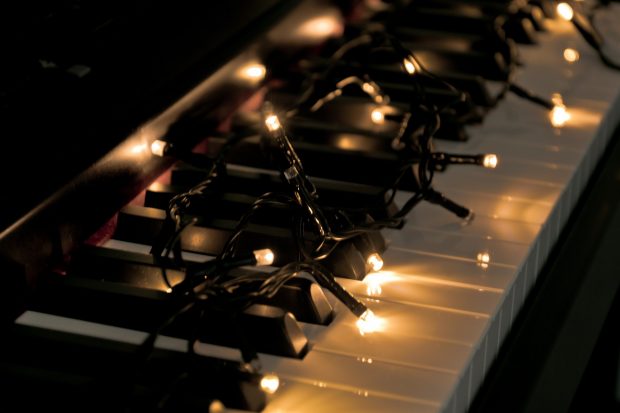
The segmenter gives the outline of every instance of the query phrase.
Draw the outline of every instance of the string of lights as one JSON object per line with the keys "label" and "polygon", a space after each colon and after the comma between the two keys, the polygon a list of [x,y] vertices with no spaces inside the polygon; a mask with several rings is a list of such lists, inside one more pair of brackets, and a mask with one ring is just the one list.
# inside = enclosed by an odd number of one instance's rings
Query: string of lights
{"label": "string of lights", "polygon": [[561,2],[557,4],[556,11],[561,18],[572,23],[583,38],[597,53],[604,64],[608,67],[616,70],[620,70],[620,62],[616,62],[606,51],[605,46],[605,41],[600,33],[594,24],[593,17],[593,11],[610,5],[599,1],[592,9],[592,13],[587,15],[581,11],[580,5],[573,4],[570,2]]}

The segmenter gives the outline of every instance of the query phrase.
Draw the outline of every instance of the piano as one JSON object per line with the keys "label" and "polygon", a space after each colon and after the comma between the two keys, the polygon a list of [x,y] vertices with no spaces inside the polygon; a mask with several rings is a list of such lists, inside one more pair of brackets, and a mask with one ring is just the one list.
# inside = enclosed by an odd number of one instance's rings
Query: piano
{"label": "piano", "polygon": [[[134,5],[138,12],[106,20],[93,37],[126,34],[129,45],[118,39],[102,48],[111,55],[72,62],[70,56],[40,56],[31,75],[43,84],[72,85],[88,107],[74,103],[70,113],[80,122],[67,126],[69,154],[46,142],[41,149],[63,154],[55,159],[37,151],[28,162],[39,162],[46,187],[20,198],[4,219],[0,240],[0,263],[4,279],[2,317],[6,331],[0,367],[11,383],[1,392],[6,411],[30,411],[51,405],[69,410],[124,411],[233,411],[296,412],[448,412],[512,410],[518,407],[502,406],[493,392],[510,400],[510,388],[493,386],[508,381],[501,373],[504,352],[513,350],[529,309],[550,278],[546,274],[574,223],[574,211],[587,202],[588,182],[613,150],[620,113],[620,73],[606,67],[572,24],[554,15],[554,1],[409,2],[300,0],[270,0],[199,6]],[[494,169],[455,164],[433,174],[433,187],[476,214],[465,221],[439,205],[422,201],[411,210],[401,228],[382,228],[384,267],[364,274],[332,262],[337,281],[378,317],[370,330],[362,328],[356,316],[327,287],[317,292],[304,281],[289,285],[286,295],[308,288],[322,308],[305,322],[276,312],[279,301],[264,301],[260,311],[233,321],[251,332],[260,363],[246,371],[234,368],[244,356],[241,342],[224,339],[189,341],[186,333],[148,335],[165,309],[166,285],[148,276],[161,271],[150,254],[155,238],[140,222],[163,222],[165,205],[176,187],[199,182],[199,168],[181,164],[176,155],[162,156],[151,148],[154,141],[168,142],[212,157],[217,140],[253,117],[267,96],[277,105],[299,92],[298,84],[279,90],[280,84],[324,65],[329,45],[370,23],[378,24],[386,18],[429,69],[444,68],[452,81],[482,92],[475,105],[480,118],[463,126],[447,114],[432,151],[462,154],[497,154],[499,161]],[[329,153],[309,151],[295,135],[341,136],[323,144],[345,150],[363,144],[337,108],[354,105],[352,125],[372,131],[376,140],[399,129],[392,124],[372,120],[373,101],[356,92],[333,102],[336,122],[327,111],[311,119],[280,117],[318,189],[337,197],[338,191],[361,195],[380,171],[366,171],[359,181],[329,177],[348,165],[328,165]],[[501,53],[467,51],[467,46],[512,6],[521,10],[502,24],[507,34],[519,42],[513,81],[546,98],[559,93],[571,116],[563,127],[553,126],[547,109],[509,93],[493,73],[504,59]],[[275,178],[249,149],[230,156],[228,177],[255,179],[261,189]],[[130,393],[132,354],[150,340],[151,351],[158,355]],[[217,255],[188,235],[182,238],[184,260],[195,264]],[[620,9],[613,4],[596,14],[602,33],[613,36]],[[291,355],[273,344],[283,331],[298,340]],[[400,89],[376,69],[377,84],[395,97]],[[402,207],[412,195],[412,187],[396,191],[393,202]],[[158,404],[131,404],[146,400],[152,386],[162,394]],[[90,19],[119,12],[116,5],[104,10],[88,9]],[[71,22],[80,5],[71,10],[46,12]],[[183,388],[185,365],[201,379]],[[213,227],[230,235],[230,226],[210,223],[205,237],[215,237]],[[131,55],[131,49],[150,42],[161,46]],[[256,229],[250,243],[258,245],[268,237]],[[169,403],[168,386],[184,390]],[[445,91],[429,92],[429,99],[448,99]],[[471,63],[460,72],[444,62]],[[126,72],[104,59],[126,61]],[[45,131],[34,120],[25,133]],[[433,28],[442,18],[453,31]],[[579,284],[580,277],[571,274],[567,289]],[[408,109],[392,97],[391,106],[402,112]],[[466,72],[477,68],[490,70],[485,76]],[[63,129],[50,123],[51,139]],[[170,32],[155,26],[170,19]],[[91,102],[85,90],[103,94]],[[609,297],[599,313],[603,318],[611,303]],[[14,145],[24,150],[31,135]],[[210,328],[229,331],[215,320]],[[268,314],[284,323],[274,327]],[[159,34],[147,41],[138,34]],[[299,301],[281,305],[290,311]],[[72,38],[68,29],[59,41]],[[126,22],[140,18],[137,28]],[[232,320],[220,312],[221,323]],[[244,204],[235,197],[228,205]],[[7,103],[15,96],[4,91]],[[218,217],[233,213],[223,208]],[[610,292],[618,285],[609,281]]]}

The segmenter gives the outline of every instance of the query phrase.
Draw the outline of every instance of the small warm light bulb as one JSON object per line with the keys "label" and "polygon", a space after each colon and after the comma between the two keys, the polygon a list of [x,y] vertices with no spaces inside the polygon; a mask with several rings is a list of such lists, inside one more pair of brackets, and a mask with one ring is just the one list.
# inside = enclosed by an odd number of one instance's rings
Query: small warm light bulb
{"label": "small warm light bulb", "polygon": [[381,330],[383,325],[383,321],[378,317],[368,308],[358,319],[356,325],[361,335],[373,333]]}
{"label": "small warm light bulb", "polygon": [[267,374],[263,376],[260,382],[260,386],[263,391],[268,394],[274,394],[278,390],[280,383],[279,377],[274,374]]}
{"label": "small warm light bulb", "polygon": [[265,266],[273,264],[275,257],[274,252],[270,249],[262,249],[258,250],[252,251],[256,260],[256,265],[259,266]]}
{"label": "small warm light bulb", "polygon": [[482,252],[477,254],[477,262],[478,266],[486,270],[489,266],[490,260],[490,254],[487,252]]}
{"label": "small warm light bulb", "polygon": [[256,81],[261,81],[265,78],[266,72],[266,67],[259,63],[250,64],[243,68],[243,76],[249,80]]}
{"label": "small warm light bulb", "polygon": [[212,401],[208,408],[208,413],[223,413],[227,410],[225,406],[221,401],[216,399]]}
{"label": "small warm light bulb", "polygon": [[409,55],[409,56],[403,59],[403,65],[405,69],[408,74],[413,75],[415,74],[417,70],[415,60],[413,56]]}
{"label": "small warm light bulb", "polygon": [[278,130],[282,127],[278,118],[275,114],[271,115],[267,116],[264,121],[267,128],[270,132],[273,132]]}
{"label": "small warm light bulb", "polygon": [[565,48],[563,52],[563,56],[566,61],[570,63],[573,63],[578,61],[580,57],[580,55],[578,51],[572,48]]}
{"label": "small warm light bulb", "polygon": [[496,168],[498,164],[498,159],[497,155],[493,154],[488,154],[484,156],[483,161],[483,167],[487,168],[492,169]]}
{"label": "small warm light bulb", "polygon": [[384,262],[381,256],[377,253],[373,253],[368,256],[368,257],[366,261],[368,265],[372,268],[373,271],[379,271],[383,268]]}
{"label": "small warm light bulb", "polygon": [[556,6],[556,10],[559,16],[563,19],[567,21],[569,21],[573,18],[574,14],[574,12],[572,6],[565,2],[561,2]]}
{"label": "small warm light bulb", "polygon": [[384,124],[385,120],[385,115],[381,109],[374,109],[371,113],[371,119],[374,124],[380,125]]}
{"label": "small warm light bulb", "polygon": [[380,104],[384,103],[384,98],[379,87],[373,82],[364,82],[361,87],[363,91],[371,97],[375,102],[375,103]]}
{"label": "small warm light bulb", "polygon": [[169,146],[170,145],[166,142],[161,140],[154,140],[151,144],[151,153],[156,156],[163,157],[165,153]]}
{"label": "small warm light bulb", "polygon": [[550,114],[551,122],[554,127],[562,127],[571,119],[571,115],[566,109],[565,105],[555,105]]}

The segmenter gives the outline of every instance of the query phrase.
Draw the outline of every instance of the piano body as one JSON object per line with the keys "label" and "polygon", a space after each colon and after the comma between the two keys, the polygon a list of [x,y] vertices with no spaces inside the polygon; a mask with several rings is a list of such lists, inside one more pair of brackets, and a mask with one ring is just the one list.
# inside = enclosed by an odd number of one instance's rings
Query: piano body
{"label": "piano body", "polygon": [[[267,397],[264,412],[354,411],[359,412],[462,412],[468,410],[555,246],[601,158],[613,144],[612,139],[620,117],[619,73],[604,67],[570,22],[554,17],[543,17],[544,31],[534,32],[536,44],[519,44],[518,82],[544,97],[560,92],[572,116],[563,129],[551,126],[547,111],[511,94],[484,111],[482,123],[465,127],[466,140],[434,140],[434,150],[450,153],[494,153],[501,159],[494,170],[454,165],[434,175],[434,187],[475,212],[475,219],[466,222],[436,205],[422,202],[413,209],[402,228],[381,230],[388,246],[383,254],[384,268],[359,279],[338,277],[337,281],[375,313],[380,321],[374,332],[360,331],[354,315],[332,295],[326,292],[334,319],[327,323],[297,322],[309,345],[301,358],[260,352],[261,372],[278,374],[280,389]],[[151,183],[168,184],[175,157],[155,156],[150,147],[155,140],[171,141],[209,154],[209,142],[229,130],[235,111],[258,109],[267,89],[261,67],[275,79],[286,78],[290,63],[319,54],[323,43],[345,35],[345,28],[363,23],[369,11],[401,2],[272,1],[236,1],[198,6],[135,5],[141,24],[133,28],[126,20],[112,19],[105,24],[119,24],[128,35],[158,33],[159,48],[129,55],[141,41],[122,47],[123,39],[116,39],[107,50],[118,47],[124,54],[109,68],[91,55],[92,63],[40,57],[37,70],[50,71],[52,80],[37,78],[43,84],[73,85],[72,97],[85,99],[86,109],[74,102],[69,111],[78,124],[67,126],[69,154],[46,141],[38,152],[22,161],[42,165],[37,171],[54,191],[43,188],[30,198],[21,198],[0,232],[0,256],[4,280],[2,314],[13,347],[39,354],[31,364],[3,350],[2,371],[15,384],[4,389],[9,411],[24,411],[46,404],[36,400],[38,391],[52,381],[44,396],[54,395],[49,403],[61,405],[69,398],[101,405],[100,410],[113,411],[96,393],[75,394],[83,387],[71,381],[88,375],[88,368],[55,382],[45,376],[64,367],[40,361],[59,352],[80,353],[80,343],[101,342],[138,346],[147,339],[148,331],[114,319],[122,299],[99,311],[106,316],[93,321],[73,307],[46,313],[57,305],[46,293],[48,272],[60,274],[77,261],[85,242],[110,251],[149,256],[150,245],[115,236],[123,211],[144,201],[144,191]],[[456,39],[413,26],[410,35],[430,70],[461,45]],[[193,349],[198,358],[238,361],[241,355],[236,347],[199,341]],[[160,350],[184,355],[189,341],[162,333],[153,345]],[[409,12],[428,18],[455,18],[450,12],[438,13],[426,1]],[[61,134],[63,125],[37,123],[24,128],[25,132]],[[497,10],[507,4],[479,0],[475,10]],[[501,89],[501,82],[483,79],[484,89],[493,96]],[[530,2],[538,14],[552,6],[552,2]],[[93,370],[110,356],[93,352]],[[402,206],[411,194],[400,190],[393,201]],[[29,136],[19,136],[16,149],[29,147]],[[152,29],[169,18],[170,30]],[[123,391],[123,379],[117,388],[107,383],[102,389]],[[214,373],[205,382],[214,387],[219,377]],[[466,10],[461,12],[475,22],[481,19]],[[609,16],[620,17],[619,9],[611,6]],[[187,253],[190,260],[202,260],[204,255]],[[218,411],[221,405],[210,402],[208,411]],[[95,90],[103,94],[95,98],[83,92]],[[104,74],[119,82],[103,83]],[[570,48],[579,56],[564,57]],[[14,198],[21,190],[10,186]],[[71,284],[80,295],[80,283]],[[208,365],[202,374],[210,376]],[[179,19],[192,16],[185,24]]]}

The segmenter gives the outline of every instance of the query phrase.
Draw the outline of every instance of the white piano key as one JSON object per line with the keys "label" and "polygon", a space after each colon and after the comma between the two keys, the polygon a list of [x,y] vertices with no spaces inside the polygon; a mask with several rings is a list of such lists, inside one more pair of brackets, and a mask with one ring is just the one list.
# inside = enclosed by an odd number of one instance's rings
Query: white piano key
{"label": "white piano key", "polygon": [[[542,224],[546,219],[550,211],[551,206],[547,204],[527,202],[509,198],[509,194],[499,194],[493,195],[478,193],[473,193],[462,190],[452,189],[447,193],[443,194],[455,202],[473,210],[476,215],[481,215],[489,217],[535,224]],[[395,200],[398,205],[404,205],[408,198],[409,194],[401,192],[396,195]],[[427,210],[421,210],[417,209],[413,212],[418,212],[420,217],[424,214],[424,218],[420,219],[426,219]],[[437,206],[433,212],[434,213],[443,208]],[[452,215],[453,219],[458,219],[456,216]]]}
{"label": "white piano key", "polygon": [[495,195],[499,194],[508,199],[513,199],[521,201],[530,201],[540,203],[551,204],[555,202],[560,193],[563,188],[561,185],[544,182],[537,182],[520,180],[496,174],[494,170],[485,170],[462,168],[456,167],[450,169],[444,173],[436,174],[433,181],[434,187],[443,192],[448,193],[453,189],[468,188],[471,193],[479,193],[491,195]]}
{"label": "white piano key", "polygon": [[[315,384],[286,380],[274,399],[269,403],[263,413],[341,413],[345,412],[368,413],[384,412],[401,413],[431,413],[440,411],[440,406],[418,403],[412,403],[407,401],[384,397],[380,397],[373,394],[358,394],[352,391],[336,389],[327,386],[322,387],[320,383]],[[226,412],[234,413],[233,409]]]}
{"label": "white piano key", "polygon": [[370,358],[379,361],[413,367],[432,369],[447,372],[457,372],[465,365],[471,346],[471,340],[483,331],[488,321],[486,317],[439,310],[423,307],[376,300],[367,301],[368,305],[380,320],[375,332],[362,334],[356,323],[357,319],[338,302],[333,302],[338,316],[328,327],[307,324],[303,324],[304,330],[312,344],[312,351],[318,350],[333,353]]}
{"label": "white piano key", "polygon": [[505,266],[497,265],[492,262],[486,266],[478,263],[465,260],[456,259],[445,256],[430,255],[412,251],[399,250],[395,248],[388,248],[383,257],[386,264],[383,269],[404,275],[409,274],[434,280],[436,282],[442,282],[457,285],[471,286],[477,288],[505,289],[510,283],[516,269],[512,266]]}
{"label": "white piano key", "polygon": [[475,217],[471,222],[466,222],[458,218],[453,214],[438,206],[427,203],[421,202],[410,214],[404,227],[401,231],[410,233],[413,238],[415,231],[420,228],[448,232],[455,232],[463,235],[493,239],[529,244],[534,240],[540,229],[540,224],[502,219],[492,216],[485,216],[477,212]]}
{"label": "white piano key", "polygon": [[480,256],[485,254],[490,263],[515,266],[521,263],[527,252],[528,248],[522,244],[505,241],[482,238],[474,239],[457,234],[430,231],[418,229],[414,232],[399,230],[387,230],[381,231],[388,242],[388,248],[395,248],[417,252],[424,252],[477,262],[486,258]]}
{"label": "white piano key", "polygon": [[[557,164],[569,167],[573,166],[581,158],[581,152],[577,150],[566,148],[559,143],[554,145],[544,144],[536,144],[514,140],[504,139],[500,140],[485,136],[481,136],[459,145],[457,150],[454,143],[448,143],[444,141],[435,143],[437,150],[448,152],[459,150],[458,151],[466,153],[494,153],[498,155],[500,162],[505,158],[526,160],[530,162]],[[527,177],[527,170],[522,174]],[[554,133],[550,131],[547,133]]]}
{"label": "white piano key", "polygon": [[[502,158],[497,166],[492,172],[492,174],[509,178],[513,180],[528,183],[528,182],[539,183],[548,183],[564,185],[568,182],[574,171],[574,168],[555,164],[545,164],[530,162],[525,160],[506,158]],[[523,173],[527,170],[527,174]]]}
{"label": "white piano key", "polygon": [[470,286],[456,285],[425,277],[420,277],[410,274],[402,274],[387,270],[369,274],[361,281],[341,278],[337,279],[345,288],[357,297],[382,298],[393,302],[412,303],[421,306],[426,306],[448,310],[465,312],[483,315],[490,314],[497,305],[501,297],[502,290],[491,288],[485,288]]}
{"label": "white piano key", "polygon": [[367,394],[393,398],[407,401],[411,403],[421,403],[433,406],[439,406],[448,395],[457,378],[454,373],[425,369],[413,368],[391,363],[386,363],[369,358],[324,352],[314,348],[303,360],[286,359],[265,355],[260,356],[262,367],[265,372],[274,371],[281,377],[313,383],[317,383],[321,388],[330,388],[348,390],[358,394]]}

